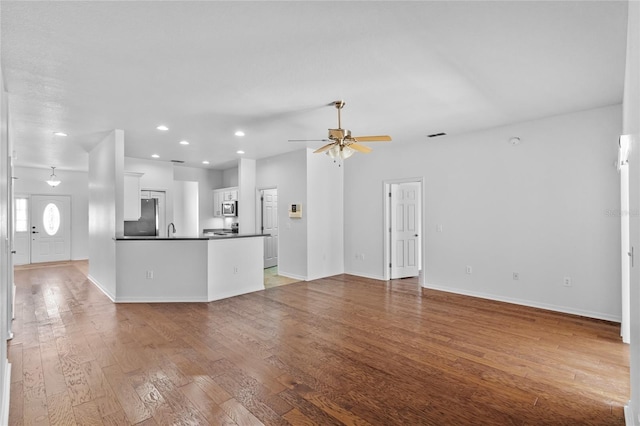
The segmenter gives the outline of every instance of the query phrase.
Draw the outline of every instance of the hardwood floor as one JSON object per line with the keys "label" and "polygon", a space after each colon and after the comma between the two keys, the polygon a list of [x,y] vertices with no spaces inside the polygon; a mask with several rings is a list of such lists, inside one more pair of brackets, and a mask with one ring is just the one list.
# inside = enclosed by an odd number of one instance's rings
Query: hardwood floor
{"label": "hardwood floor", "polygon": [[8,352],[12,368],[10,424],[107,425],[203,424],[218,425],[341,425],[623,425],[623,406],[629,398],[628,348],[620,342],[617,324],[440,292],[424,291],[410,280],[387,283],[344,275],[310,282],[301,282],[211,303],[155,304],[112,304],[74,264],[16,270],[17,313]]}

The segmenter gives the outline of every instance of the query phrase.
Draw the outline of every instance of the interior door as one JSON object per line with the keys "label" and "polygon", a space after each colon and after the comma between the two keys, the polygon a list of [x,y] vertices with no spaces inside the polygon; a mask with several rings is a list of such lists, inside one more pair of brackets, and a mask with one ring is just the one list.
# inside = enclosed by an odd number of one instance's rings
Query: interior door
{"label": "interior door", "polygon": [[14,216],[13,225],[14,240],[13,242],[14,246],[13,265],[19,265],[28,264],[30,261],[30,245],[29,216],[29,200],[28,196],[14,196]]}
{"label": "interior door", "polygon": [[268,237],[264,237],[264,268],[276,266],[278,262],[278,227],[277,204],[277,189],[268,189],[262,191],[262,232],[269,235]]}
{"label": "interior door", "polygon": [[409,183],[391,184],[391,279],[418,277],[421,265],[421,213],[420,182],[407,182]]}
{"label": "interior door", "polygon": [[31,234],[31,262],[35,263],[70,260],[70,196],[52,196],[32,195]]}

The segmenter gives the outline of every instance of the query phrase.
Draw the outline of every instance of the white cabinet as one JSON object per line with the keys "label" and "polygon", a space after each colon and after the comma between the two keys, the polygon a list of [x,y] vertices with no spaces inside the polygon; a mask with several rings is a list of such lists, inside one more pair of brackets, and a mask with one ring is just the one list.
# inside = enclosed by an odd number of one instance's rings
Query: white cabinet
{"label": "white cabinet", "polygon": [[222,215],[223,192],[219,190],[214,190],[213,193],[213,203],[214,209],[213,207],[214,212],[213,216],[216,217],[221,217]]}
{"label": "white cabinet", "polygon": [[140,219],[141,213],[141,202],[140,179],[143,173],[125,172],[124,175],[124,220],[136,220]]}
{"label": "white cabinet", "polygon": [[213,198],[214,209],[213,217],[222,217],[222,203],[226,201],[238,201],[238,187],[231,187],[229,188],[224,188],[213,190]]}

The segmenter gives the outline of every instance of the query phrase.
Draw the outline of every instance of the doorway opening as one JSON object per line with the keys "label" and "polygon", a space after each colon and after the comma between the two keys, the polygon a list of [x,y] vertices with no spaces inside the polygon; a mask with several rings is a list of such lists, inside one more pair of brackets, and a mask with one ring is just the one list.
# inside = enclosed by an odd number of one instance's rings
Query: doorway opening
{"label": "doorway opening", "polygon": [[385,280],[414,277],[418,277],[422,286],[424,278],[423,270],[425,262],[424,258],[423,241],[424,217],[423,178],[399,179],[383,181],[384,197],[384,272],[383,276]]}

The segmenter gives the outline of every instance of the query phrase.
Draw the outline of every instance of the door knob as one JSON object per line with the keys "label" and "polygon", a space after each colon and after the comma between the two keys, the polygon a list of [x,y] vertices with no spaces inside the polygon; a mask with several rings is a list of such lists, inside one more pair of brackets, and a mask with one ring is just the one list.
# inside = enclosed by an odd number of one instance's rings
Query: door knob
{"label": "door knob", "polygon": [[418,234],[414,234],[415,237],[418,237]]}
{"label": "door knob", "polygon": [[40,232],[37,231],[32,231],[33,234],[38,233]]}

